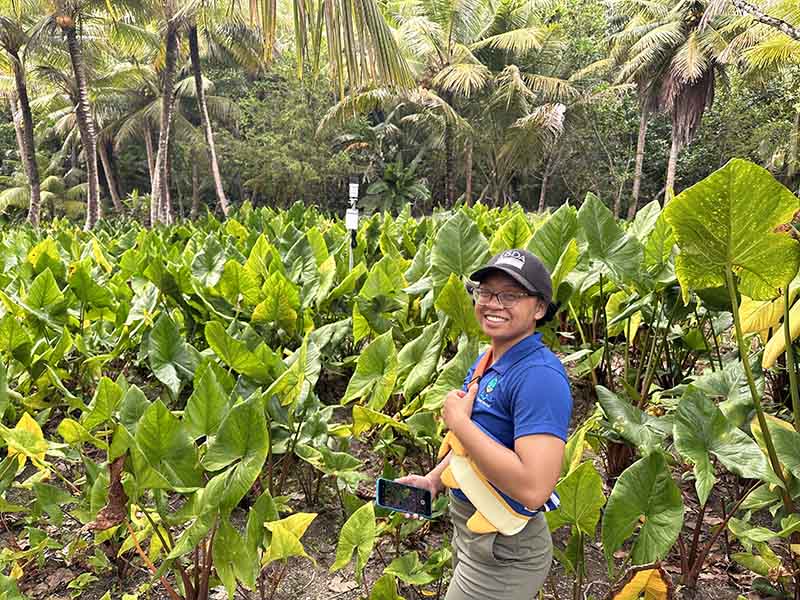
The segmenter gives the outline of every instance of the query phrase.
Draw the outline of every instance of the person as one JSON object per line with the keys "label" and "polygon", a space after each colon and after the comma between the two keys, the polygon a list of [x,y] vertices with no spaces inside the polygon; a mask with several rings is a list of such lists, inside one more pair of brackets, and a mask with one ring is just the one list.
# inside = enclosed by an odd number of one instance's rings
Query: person
{"label": "person", "polygon": [[[479,356],[466,376],[463,389],[448,392],[442,408],[442,420],[451,433],[456,436],[474,464],[512,510],[529,518],[523,529],[516,534],[476,533],[466,525],[476,510],[462,489],[450,489],[450,514],[453,525],[453,573],[445,600],[532,600],[547,578],[552,559],[552,541],[543,512],[557,508],[559,501],[554,489],[560,474],[572,407],[572,399],[568,379],[560,361],[543,343],[535,327],[555,315],[550,274],[539,258],[526,250],[516,249],[499,253],[469,278],[478,285],[472,289],[475,313],[481,328],[491,341],[489,358],[480,365],[485,369],[480,378],[472,377],[485,355]],[[453,455],[452,450],[425,476],[409,474],[397,481],[430,490],[433,498],[443,490],[442,476]]]}

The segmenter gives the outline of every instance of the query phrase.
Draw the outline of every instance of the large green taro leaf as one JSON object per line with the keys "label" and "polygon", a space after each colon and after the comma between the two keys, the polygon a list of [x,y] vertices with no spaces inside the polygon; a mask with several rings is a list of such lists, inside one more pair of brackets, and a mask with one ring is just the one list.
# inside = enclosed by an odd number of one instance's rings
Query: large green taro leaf
{"label": "large green taro leaf", "polygon": [[[470,367],[478,355],[479,347],[477,339],[462,336],[459,341],[458,350],[455,356],[442,367],[434,383],[422,392],[422,408],[428,410],[437,410],[442,406],[446,394],[454,389],[461,389],[465,378]],[[403,414],[407,414],[404,409]]]}
{"label": "large green taro leaf", "polygon": [[774,479],[763,454],[757,443],[729,421],[718,407],[700,390],[690,386],[684,394],[679,404],[674,423],[674,437],[676,449],[686,459],[694,465],[695,485],[701,505],[705,504],[716,479],[710,455],[714,456],[730,471],[744,478],[770,480]]}
{"label": "large green taro leaf", "polygon": [[191,379],[197,364],[198,358],[195,350],[186,344],[176,324],[168,315],[162,314],[158,319],[149,334],[147,352],[150,366],[157,378],[171,390],[173,395],[177,396],[182,381]]}
{"label": "large green taro leaf", "polygon": [[95,281],[96,277],[92,274],[91,263],[88,258],[73,264],[70,268],[69,283],[70,288],[84,305],[90,305],[98,307],[111,307],[114,303],[114,298],[111,292],[107,288],[102,286]]}
{"label": "large green taro leaf", "polygon": [[442,335],[440,323],[432,323],[426,327],[419,336],[405,345],[398,354],[399,379],[403,380],[403,394],[407,401],[412,399],[428,384],[436,369],[442,347]]}
{"label": "large green taro leaf", "polygon": [[377,531],[373,503],[369,501],[352,514],[341,529],[336,554],[336,559],[330,570],[334,572],[344,567],[349,563],[354,552],[356,553],[355,575],[358,582],[360,582],[365,567],[374,546],[377,535]]}
{"label": "large green taro leaf", "polygon": [[222,422],[202,461],[202,467],[211,471],[221,470],[232,465],[228,472],[224,495],[221,501],[221,506],[226,512],[230,512],[246,494],[257,478],[266,459],[269,446],[269,434],[260,396],[255,395],[251,400],[234,406]]}
{"label": "large green taro leaf", "polygon": [[464,333],[471,338],[476,338],[480,336],[481,332],[475,313],[472,300],[466,290],[461,279],[452,273],[436,298],[434,305],[436,309],[441,311],[450,318],[450,335],[456,337]]}
{"label": "large green taro leaf", "polygon": [[410,585],[427,585],[436,579],[436,574],[429,572],[426,568],[426,564],[420,561],[418,553],[415,551],[394,559],[385,570],[385,573],[395,576],[404,582]]}
{"label": "large green taro leaf", "polygon": [[191,264],[192,275],[202,283],[206,287],[214,287],[219,281],[222,275],[226,260],[223,250],[220,244],[217,240],[214,234],[209,234],[206,238],[203,247],[194,257]]}
{"label": "large green taro leaf", "polygon": [[597,385],[596,389],[598,400],[605,414],[612,429],[624,439],[637,447],[641,454],[647,454],[659,449],[670,432],[670,427],[665,419],[651,416],[632,404],[629,400],[621,398],[603,386]]}
{"label": "large green taro leaf", "polygon": [[196,448],[181,423],[166,407],[159,399],[146,408],[136,428],[133,462],[138,484],[141,489],[149,488],[156,489],[187,489],[199,487],[201,483],[201,476],[198,466]]}
{"label": "large green taro leaf", "polygon": [[690,290],[726,286],[726,273],[732,271],[739,275],[741,293],[757,300],[767,300],[778,296],[781,288],[795,276],[800,262],[800,245],[787,234],[775,233],[776,227],[788,223],[800,206],[798,199],[763,168],[743,159],[732,159],[723,167],[698,183],[683,191],[665,209],[666,218],[673,228],[680,251],[676,259],[676,272],[686,299]]}
{"label": "large green taro leaf", "polygon": [[556,210],[548,220],[536,230],[528,245],[528,249],[540,258],[551,273],[555,270],[561,256],[568,244],[576,237],[578,228],[577,213],[574,207],[564,204]]}
{"label": "large green taro leaf", "polygon": [[359,398],[365,398],[369,407],[379,411],[387,402],[394,388],[398,373],[398,357],[390,329],[388,332],[378,337],[365,348],[358,359],[356,369],[349,383],[341,403],[345,404]]}
{"label": "large green taro leaf", "polygon": [[641,266],[643,255],[643,247],[636,238],[622,230],[615,220],[612,213],[599,198],[592,193],[588,193],[584,202],[578,212],[577,217],[587,244],[590,259],[601,264],[614,280],[618,282],[637,280]]}
{"label": "large green taro leaf", "polygon": [[681,492],[673,480],[664,456],[661,452],[653,452],[632,465],[621,474],[610,495],[602,521],[602,540],[606,558],[611,561],[615,552],[633,535],[638,526],[638,533],[631,549],[632,565],[648,564],[664,558],[675,542],[682,528],[684,509]]}
{"label": "large green taro leaf", "polygon": [[573,526],[586,535],[593,538],[597,524],[600,518],[600,511],[606,500],[603,491],[603,481],[591,462],[583,463],[558,483],[556,489],[561,500],[560,509],[544,513],[551,531],[566,524]]}
{"label": "large green taro leaf", "polygon": [[522,212],[515,212],[511,218],[505,221],[495,233],[492,238],[490,245],[490,253],[493,255],[505,250],[525,248],[531,238],[531,229]]}
{"label": "large green taro leaf", "polygon": [[460,277],[468,278],[472,273],[484,264],[488,257],[489,245],[485,238],[471,218],[461,209],[443,224],[436,236],[431,255],[431,273],[436,289],[440,289],[447,281],[452,273]]}
{"label": "large green taro leaf", "polygon": [[205,362],[198,369],[195,375],[193,391],[186,405],[184,412],[184,424],[191,437],[195,439],[202,437],[207,437],[215,435],[223,418],[228,402],[227,396],[222,386],[217,379],[211,362]]}

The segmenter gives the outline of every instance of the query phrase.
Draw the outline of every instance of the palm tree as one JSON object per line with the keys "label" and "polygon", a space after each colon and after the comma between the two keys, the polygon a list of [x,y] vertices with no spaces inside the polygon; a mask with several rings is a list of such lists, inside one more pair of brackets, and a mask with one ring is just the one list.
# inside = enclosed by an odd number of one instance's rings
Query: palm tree
{"label": "palm tree", "polygon": [[92,8],[87,0],[54,0],[54,12],[48,23],[58,27],[66,39],[71,64],[77,88],[76,117],[86,161],[88,183],[86,221],[85,228],[92,229],[102,216],[102,208],[99,193],[99,183],[97,159],[97,142],[96,129],[89,97],[89,88],[86,64],[81,39],[78,32],[78,24],[83,21]]}
{"label": "palm tree", "polygon": [[[616,0],[612,7],[617,19],[625,23],[624,28],[615,37],[615,52],[622,57],[618,80],[637,83],[644,96],[641,105],[647,109],[654,100],[657,106],[670,114],[672,122],[671,146],[665,185],[666,199],[670,199],[673,193],[677,160],[680,149],[691,142],[698,129],[703,113],[713,102],[717,76],[724,76],[724,65],[720,57],[726,45],[714,19],[703,19],[708,4],[706,0]],[[651,82],[643,87],[641,82]]]}
{"label": "palm tree", "polygon": [[195,85],[198,107],[200,113],[201,123],[205,137],[207,154],[214,182],[215,191],[220,208],[226,217],[229,211],[229,203],[223,188],[212,128],[205,93],[201,69],[197,22],[194,17],[189,24],[188,30],[191,64]]}
{"label": "palm tree", "polygon": [[33,15],[22,10],[33,8],[25,3],[2,1],[0,7],[0,48],[6,53],[13,73],[16,91],[8,96],[12,115],[15,125],[21,125],[17,128],[20,156],[27,176],[30,193],[30,202],[27,219],[34,225],[38,225],[41,201],[39,173],[35,155],[34,127],[30,105],[24,60],[30,38],[29,31],[34,23]]}

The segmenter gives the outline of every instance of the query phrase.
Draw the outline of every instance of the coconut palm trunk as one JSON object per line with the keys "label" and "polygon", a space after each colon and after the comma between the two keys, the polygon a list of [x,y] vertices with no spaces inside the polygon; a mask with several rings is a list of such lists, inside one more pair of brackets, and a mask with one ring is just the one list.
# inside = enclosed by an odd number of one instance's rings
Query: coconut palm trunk
{"label": "coconut palm trunk", "polygon": [[18,151],[18,152],[22,161],[25,152],[24,147],[24,140],[22,130],[22,126],[15,95],[11,92],[8,96],[9,106],[15,133]]}
{"label": "coconut palm trunk", "polygon": [[200,204],[199,181],[199,175],[198,158],[193,151],[192,170],[192,202],[190,214],[190,218],[192,221],[196,220],[199,214]]}
{"label": "coconut palm trunk", "polygon": [[162,101],[158,147],[155,163],[151,207],[151,226],[160,221],[167,212],[169,203],[168,190],[167,151],[174,111],[173,97],[178,55],[178,32],[177,25],[172,18],[168,18],[166,37],[166,58],[163,73]]}
{"label": "coconut palm trunk", "polygon": [[25,76],[19,55],[15,52],[9,52],[15,81],[16,98],[11,98],[15,122],[18,116],[21,122],[20,132],[21,136],[20,154],[29,183],[30,191],[30,199],[28,219],[33,225],[38,225],[39,221],[41,201],[40,196],[40,179],[35,156],[35,144],[33,132],[33,121],[30,106]]}
{"label": "coconut palm trunk", "polygon": [[674,187],[676,172],[677,160],[681,145],[680,142],[679,137],[675,131],[673,131],[672,140],[668,164],[665,191],[665,204],[671,200],[674,196]]}
{"label": "coconut palm trunk", "polygon": [[191,62],[192,69],[195,82],[198,106],[206,142],[206,147],[217,199],[220,208],[226,217],[229,212],[229,203],[224,191],[218,162],[216,152],[213,133],[209,116],[205,93],[203,86],[199,52],[197,24],[193,22],[188,31]]}
{"label": "coconut palm trunk", "polygon": [[144,134],[146,153],[151,186],[151,191],[154,187],[155,171],[155,161],[152,132],[148,124],[145,128]]}
{"label": "coconut palm trunk", "polygon": [[466,206],[471,206],[472,202],[472,182],[473,160],[473,145],[472,140],[467,140],[465,147],[465,197],[464,201]]}
{"label": "coconut palm trunk", "polygon": [[627,217],[630,221],[634,218],[638,208],[638,199],[640,191],[641,182],[645,149],[646,136],[649,120],[649,114],[646,108],[642,107],[641,111],[636,154],[634,175],[631,201],[628,210]]}
{"label": "coconut palm trunk", "polygon": [[85,157],[88,183],[87,208],[85,228],[90,229],[94,227],[102,215],[99,193],[99,187],[96,132],[89,99],[86,71],[82,50],[74,19],[69,16],[60,16],[57,21],[65,35],[78,91],[78,101],[76,107],[76,116],[80,135]]}
{"label": "coconut palm trunk", "polygon": [[551,153],[548,157],[543,174],[539,197],[538,210],[540,212],[544,212],[546,205],[546,200],[549,183],[553,168],[554,162],[554,155]]}
{"label": "coconut palm trunk", "polygon": [[108,150],[107,144],[101,140],[98,146],[99,154],[106,180],[115,210],[120,216],[124,211],[124,207],[122,204],[112,162]]}
{"label": "coconut palm trunk", "polygon": [[455,188],[454,179],[455,161],[454,138],[454,129],[451,123],[446,123],[444,133],[445,159],[445,194],[448,207],[453,207],[455,200]]}

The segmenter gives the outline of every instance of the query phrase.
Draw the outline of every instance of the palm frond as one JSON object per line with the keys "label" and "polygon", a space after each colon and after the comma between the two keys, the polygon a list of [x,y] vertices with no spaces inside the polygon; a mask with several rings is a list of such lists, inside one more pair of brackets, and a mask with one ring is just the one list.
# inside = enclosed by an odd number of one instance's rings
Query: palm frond
{"label": "palm frond", "polygon": [[4,212],[10,208],[24,209],[28,207],[30,202],[30,188],[25,184],[24,186],[8,188],[0,192],[0,212]]}
{"label": "palm frond", "polygon": [[524,78],[530,89],[541,94],[548,100],[553,101],[566,102],[575,98],[580,94],[579,90],[572,85],[570,81],[555,77],[536,74],[525,74]]}
{"label": "palm frond", "polygon": [[545,40],[551,32],[551,27],[537,25],[533,26],[509,31],[490,36],[472,45],[471,48],[474,50],[486,47],[504,51],[517,56],[522,56],[532,51],[541,49]]}
{"label": "palm frond", "polygon": [[700,46],[697,31],[691,31],[685,41],[678,49],[671,62],[671,66],[672,76],[684,83],[691,83],[699,80],[710,66],[709,58]]}
{"label": "palm frond", "polygon": [[495,89],[489,105],[500,110],[509,111],[513,105],[515,110],[526,114],[535,97],[534,92],[529,89],[521,71],[518,66],[513,64],[504,68],[502,72],[495,79]]}
{"label": "palm frond", "polygon": [[365,114],[397,98],[396,92],[387,88],[376,88],[348,95],[347,95],[329,109],[320,121],[317,130],[317,135],[324,133],[329,127],[342,126],[358,115]]}
{"label": "palm frond", "polygon": [[211,117],[229,127],[234,125],[239,119],[241,115],[241,111],[237,103],[233,100],[229,98],[220,96],[206,96],[206,103]]}
{"label": "palm frond", "polygon": [[758,70],[766,70],[794,64],[800,64],[800,42],[782,34],[778,34],[763,40],[753,47],[744,51],[743,56],[751,67]]}
{"label": "palm frond", "polygon": [[432,82],[437,88],[457,95],[466,98],[479,91],[485,87],[491,75],[489,70],[484,64],[459,63],[447,67],[438,73]]}

